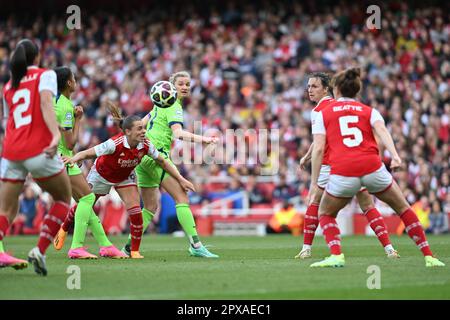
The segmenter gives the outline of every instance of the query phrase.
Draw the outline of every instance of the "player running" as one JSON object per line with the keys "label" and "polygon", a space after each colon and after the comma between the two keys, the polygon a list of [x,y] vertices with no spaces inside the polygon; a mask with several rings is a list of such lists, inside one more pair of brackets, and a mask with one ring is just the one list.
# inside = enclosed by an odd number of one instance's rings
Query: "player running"
{"label": "player running", "polygon": [[[96,259],[96,256],[88,252],[83,245],[88,225],[100,247],[99,255],[103,257],[114,258],[125,258],[127,257],[110,242],[105,233],[102,225],[99,219],[93,210],[93,206],[96,199],[78,165],[66,165],[66,170],[69,176],[72,189],[72,196],[78,204],[71,209],[54,240],[54,246],[56,250],[60,250],[63,246],[69,227],[75,218],[75,224],[73,238],[71,248],[68,253],[69,258],[76,259]],[[55,69],[57,77],[58,89],[58,94],[54,101],[54,106],[58,122],[63,131],[62,138],[58,145],[58,152],[61,156],[68,157],[72,157],[74,148],[77,142],[80,126],[80,121],[83,115],[83,110],[82,106],[78,106],[74,107],[70,98],[73,92],[75,92],[77,83],[74,75],[69,67],[60,67]]]}
{"label": "player running", "polygon": [[[63,163],[57,153],[57,147],[61,136],[54,112],[52,99],[57,93],[57,81],[55,72],[37,67],[40,61],[40,56],[38,48],[32,41],[25,39],[19,42],[11,58],[11,80],[5,85],[3,95],[4,114],[7,118],[6,133],[3,146],[3,158],[1,164],[0,176],[3,182],[0,193],[0,241],[2,241],[10,222],[15,218],[18,210],[18,199],[29,172],[39,186],[53,197],[54,203],[43,222],[37,246],[28,253],[28,261],[33,263],[35,272],[40,275],[47,276],[46,258],[45,254],[48,247],[59,229],[61,224],[68,212],[71,199],[71,189],[69,179],[64,169]],[[0,250],[0,266],[5,267],[9,266],[18,269],[27,267],[27,262],[13,257],[5,253],[1,245]]]}
{"label": "player running", "polygon": [[341,72],[334,76],[332,82],[333,92],[338,101],[328,105],[317,114],[313,123],[314,144],[312,154],[312,175],[311,189],[315,190],[318,186],[318,180],[324,152],[326,144],[329,151],[329,159],[331,170],[325,193],[321,200],[319,208],[319,222],[323,230],[324,236],[330,250],[331,255],[323,260],[312,264],[311,267],[340,267],[345,265],[344,255],[341,251],[340,232],[335,218],[337,214],[359,190],[364,185],[368,191],[387,204],[399,215],[405,226],[408,234],[422,252],[425,258],[426,267],[446,266],[433,256],[419,220],[405,199],[398,185],[394,183],[393,178],[382,162],[380,156],[373,129],[392,156],[391,169],[399,169],[402,162],[395,147],[393,140],[386,127],[383,118],[378,111],[372,108],[354,100],[361,88],[360,70],[352,68]]}
{"label": "player running", "polygon": [[[201,242],[196,229],[194,218],[189,206],[189,200],[187,195],[173,177],[166,175],[164,169],[158,166],[156,162],[150,157],[145,157],[141,163],[136,169],[137,178],[144,204],[143,214],[144,224],[144,230],[146,230],[158,207],[158,197],[159,187],[162,186],[172,197],[176,203],[176,211],[178,220],[187,236],[190,244],[189,249],[190,255],[198,257],[214,258],[218,258],[218,255],[209,252]],[[218,139],[215,137],[207,137],[194,134],[187,131],[183,130],[183,108],[182,103],[185,98],[189,97],[191,78],[189,73],[185,71],[181,71],[172,75],[169,80],[177,88],[177,100],[173,105],[167,108],[162,108],[155,106],[151,112],[143,119],[147,127],[147,136],[152,142],[160,153],[175,167],[170,159],[170,153],[173,137],[181,140],[209,144],[216,143]],[[130,237],[128,242],[122,250],[128,254],[130,251]]]}
{"label": "player running", "polygon": [[[305,214],[304,229],[304,243],[302,249],[294,258],[306,259],[311,257],[311,248],[315,233],[318,226],[318,212],[319,204],[326,186],[328,182],[330,173],[329,156],[330,155],[326,144],[317,184],[318,188],[314,190],[310,196],[307,210]],[[362,188],[356,195],[360,206],[372,229],[378,238],[383,247],[388,258],[399,258],[398,252],[392,246],[384,220],[379,212],[375,207],[372,197],[368,192],[366,188]],[[328,74],[319,72],[312,75],[308,81],[308,93],[310,100],[317,103],[316,107],[312,110],[311,117],[313,122],[316,114],[322,110],[329,104],[336,101],[330,96],[330,78]],[[305,169],[305,165],[310,161],[313,143],[307,153],[300,161],[300,169]]]}
{"label": "player running", "polygon": [[82,160],[92,158],[97,158],[88,175],[87,180],[92,187],[92,191],[95,195],[97,199],[102,196],[108,194],[113,186],[123,201],[127,210],[130,219],[131,241],[131,248],[130,257],[135,259],[144,258],[139,252],[140,243],[143,231],[143,223],[140,205],[140,199],[135,180],[134,169],[141,161],[145,156],[149,156],[160,166],[172,176],[175,182],[184,193],[190,190],[196,191],[192,184],[180,175],[178,171],[166,161],[145,136],[146,131],[141,119],[137,116],[129,116],[123,120],[122,127],[123,132],[92,148],[78,153],[71,158],[64,158],[65,164],[73,165]]}

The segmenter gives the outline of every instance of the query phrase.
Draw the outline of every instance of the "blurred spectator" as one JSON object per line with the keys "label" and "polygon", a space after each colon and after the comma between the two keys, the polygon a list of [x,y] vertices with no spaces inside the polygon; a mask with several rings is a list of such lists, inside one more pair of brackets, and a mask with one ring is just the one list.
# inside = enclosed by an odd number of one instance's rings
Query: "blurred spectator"
{"label": "blurred spectator", "polygon": [[421,196],[420,200],[413,204],[411,208],[416,213],[421,224],[424,230],[427,230],[430,226],[430,221],[429,217],[430,213],[431,210],[429,201],[427,196]]}
{"label": "blurred spectator", "polygon": [[247,193],[249,198],[250,206],[254,204],[269,203],[268,199],[264,196],[264,194],[256,182],[256,177],[252,175],[250,175],[249,177],[248,175],[248,180],[245,186],[245,190]]}
{"label": "blurred spectator", "polygon": [[286,200],[285,200],[282,207],[270,218],[267,228],[267,233],[290,233],[295,236],[300,235],[301,231],[303,228],[303,217],[297,213],[293,205]]}
{"label": "blurred spectator", "polygon": [[434,201],[432,204],[431,212],[429,216],[430,224],[429,228],[425,232],[436,234],[449,233],[448,217],[447,213],[444,213],[442,209],[441,205],[439,201]]}
{"label": "blurred spectator", "polygon": [[37,203],[38,199],[37,195],[33,189],[30,185],[25,185],[24,190],[19,203],[19,215],[22,215],[24,218],[24,226],[28,228],[33,228],[33,221],[36,215],[37,209]]}
{"label": "blurred spectator", "polygon": [[273,198],[281,200],[288,200],[294,196],[296,195],[296,193],[295,188],[291,185],[287,183],[285,175],[281,175],[277,184],[273,192]]}

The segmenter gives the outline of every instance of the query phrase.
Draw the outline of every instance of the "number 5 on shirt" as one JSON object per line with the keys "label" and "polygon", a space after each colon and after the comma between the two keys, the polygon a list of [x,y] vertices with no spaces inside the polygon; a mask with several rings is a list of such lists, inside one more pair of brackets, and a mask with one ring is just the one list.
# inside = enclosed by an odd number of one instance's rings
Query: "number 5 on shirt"
{"label": "number 5 on shirt", "polygon": [[360,145],[363,140],[363,136],[361,131],[359,128],[355,127],[348,127],[349,123],[358,123],[360,117],[356,116],[343,116],[339,118],[339,124],[342,137],[343,136],[348,136],[352,134],[353,138],[349,137],[343,139],[343,143],[348,147],[356,147]]}

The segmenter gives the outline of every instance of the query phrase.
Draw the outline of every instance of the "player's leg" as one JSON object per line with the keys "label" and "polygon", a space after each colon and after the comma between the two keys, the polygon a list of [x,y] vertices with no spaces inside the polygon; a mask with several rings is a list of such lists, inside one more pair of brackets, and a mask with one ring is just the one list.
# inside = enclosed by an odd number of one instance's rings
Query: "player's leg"
{"label": "player's leg", "polygon": [[[143,234],[146,230],[158,208],[159,198],[159,187],[161,182],[165,175],[163,170],[151,157],[145,157],[143,161],[135,168],[135,172],[137,179],[137,184],[141,192],[141,195],[143,199],[144,207],[142,210],[143,228]],[[122,252],[126,253],[127,255],[131,255],[131,234],[130,234],[126,245],[122,248]]]}
{"label": "player's leg", "polygon": [[388,258],[399,258],[398,252],[394,249],[391,243],[388,233],[387,227],[385,223],[383,218],[380,213],[375,207],[372,196],[368,192],[365,188],[358,192],[356,196],[362,211],[363,211],[365,216],[368,221],[371,228],[373,230],[379,241],[382,245]]}
{"label": "player's leg", "polygon": [[[5,267],[11,267],[17,270],[25,268],[28,266],[28,262],[24,260],[16,258],[4,252],[3,239],[10,224],[14,219],[18,210],[18,198],[23,188],[24,180],[19,180],[14,182],[10,181],[5,181],[0,188],[0,268]],[[2,173],[2,179],[4,176]]]}
{"label": "player's leg", "polygon": [[361,185],[360,179],[356,177],[345,177],[337,175],[330,175],[326,190],[321,200],[319,208],[319,222],[322,229],[325,240],[330,250],[331,255],[327,258],[321,261],[312,264],[311,267],[341,267],[345,265],[345,258],[341,251],[340,231],[336,221],[336,217],[338,213],[351,199],[358,191],[360,189]]}
{"label": "player's leg", "polygon": [[184,231],[188,237],[190,244],[189,250],[191,255],[197,257],[218,258],[218,255],[213,254],[206,249],[202,244],[199,238],[196,227],[194,218],[191,210],[190,209],[188,196],[187,195],[176,180],[172,176],[167,176],[161,183],[162,187],[172,196],[176,203],[176,211],[178,220]]}
{"label": "player's leg", "polygon": [[[82,186],[82,189],[78,188],[76,196],[80,196],[86,193],[89,193],[79,200],[89,198],[89,206],[86,204],[80,212],[79,209],[81,201],[77,207],[75,216],[74,235],[72,242],[71,248],[68,253],[68,257],[72,259],[95,259],[98,257],[89,253],[84,246],[84,242],[86,237],[87,229],[92,217],[96,213],[93,213],[93,207],[99,196],[109,193],[111,185],[102,180],[102,179],[95,169],[95,167],[92,167],[87,178],[87,183],[84,181],[78,180],[78,186]],[[110,245],[110,241],[106,240],[106,244]]]}
{"label": "player's leg", "polygon": [[127,210],[130,222],[131,243],[131,247],[130,258],[144,258],[140,255],[139,251],[143,230],[143,222],[141,209],[140,204],[140,200],[138,190],[136,185],[130,185],[126,186],[116,186],[115,188],[124,203]]}
{"label": "player's leg", "polygon": [[[45,254],[48,247],[52,242],[68,212],[70,207],[71,195],[71,188],[69,178],[64,169],[60,173],[55,176],[41,178],[39,177],[34,177],[40,187],[51,195],[54,201],[53,205],[44,219],[37,247],[33,248],[30,252],[28,256],[29,261],[33,263],[36,274],[37,273],[44,276],[47,274]],[[52,163],[49,163],[49,167],[51,167]]]}
{"label": "player's leg", "polygon": [[400,187],[395,182],[390,174],[383,165],[379,170],[362,178],[363,184],[367,187],[368,191],[376,196],[382,201],[386,203],[399,215],[405,226],[405,228],[409,236],[416,244],[421,251],[425,258],[426,266],[434,267],[435,266],[444,266],[444,264],[434,257],[428,243],[423,229],[416,215],[409,205],[402,193]]}
{"label": "player's leg", "polygon": [[[151,222],[158,208],[158,204],[160,199],[160,193],[158,187],[140,187],[140,194],[142,198],[144,207],[142,210],[143,226],[143,235]],[[130,256],[131,248],[131,235],[130,233],[127,243],[121,251]]]}
{"label": "player's leg", "polygon": [[322,165],[321,168],[318,180],[318,189],[311,195],[305,215],[304,222],[304,232],[303,245],[301,251],[294,258],[306,259],[311,257],[312,253],[311,249],[315,234],[315,232],[319,224],[318,211],[319,206],[323,193],[324,189],[327,185],[330,172],[330,166]]}
{"label": "player's leg", "polygon": [[427,267],[442,266],[446,265],[434,258],[424,231],[415,212],[411,208],[404,197],[399,187],[395,182],[389,189],[376,195],[380,200],[388,204],[400,217],[404,224],[409,237],[413,240],[421,251],[425,258],[426,264]]}

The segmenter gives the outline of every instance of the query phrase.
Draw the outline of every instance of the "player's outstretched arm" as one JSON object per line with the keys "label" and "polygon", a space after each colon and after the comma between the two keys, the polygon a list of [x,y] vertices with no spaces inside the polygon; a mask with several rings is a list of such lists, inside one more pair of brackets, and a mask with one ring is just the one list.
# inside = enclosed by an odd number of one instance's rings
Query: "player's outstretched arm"
{"label": "player's outstretched arm", "polygon": [[160,155],[155,159],[159,166],[177,180],[185,192],[187,192],[190,190],[195,192],[195,189],[192,183],[183,177],[175,167],[174,167]]}
{"label": "player's outstretched arm", "polygon": [[395,147],[394,141],[393,140],[383,121],[375,121],[373,125],[373,128],[385,147],[387,148],[391,155],[392,159],[391,164],[391,168],[394,169],[399,168],[401,165],[401,160]]}
{"label": "player's outstretched arm", "polygon": [[175,138],[185,141],[189,141],[197,143],[214,144],[218,142],[218,138],[216,137],[207,137],[199,135],[194,134],[187,131],[183,130],[181,124],[177,123],[171,126],[172,131]]}
{"label": "player's outstretched arm", "polygon": [[67,157],[63,157],[64,164],[72,164],[72,165],[80,161],[87,159],[96,158],[97,156],[96,152],[94,147],[80,152],[76,154],[71,158]]}

